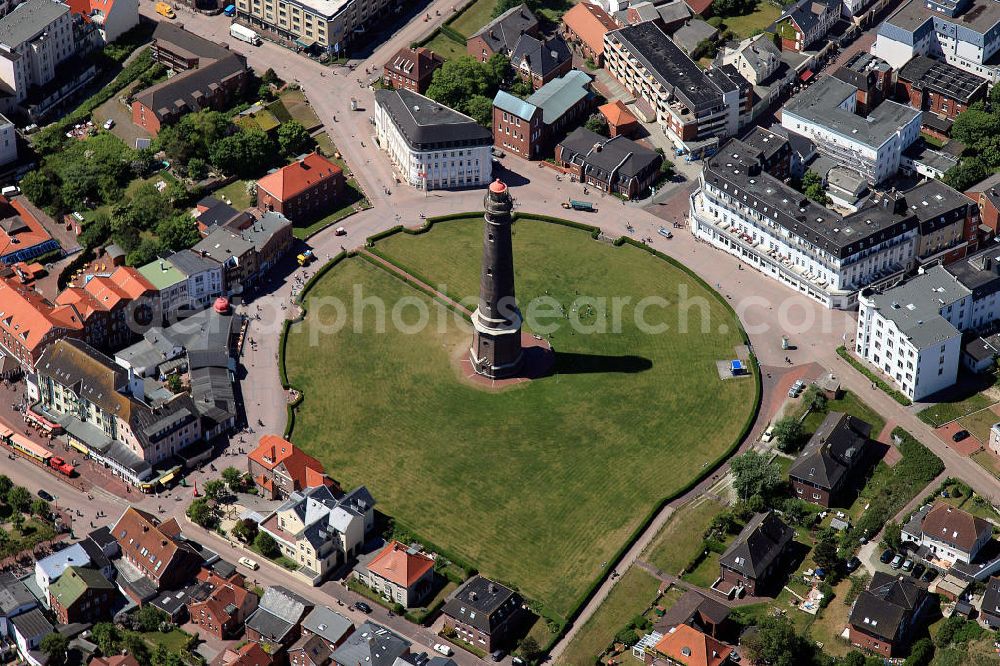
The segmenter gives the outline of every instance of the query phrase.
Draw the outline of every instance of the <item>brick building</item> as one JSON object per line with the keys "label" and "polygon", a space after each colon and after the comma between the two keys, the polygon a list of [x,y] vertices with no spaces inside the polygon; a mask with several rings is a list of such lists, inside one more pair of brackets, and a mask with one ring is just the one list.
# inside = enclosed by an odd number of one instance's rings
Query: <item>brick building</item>
{"label": "brick building", "polygon": [[987,95],[988,81],[948,63],[922,56],[916,56],[900,69],[897,79],[898,94],[900,101],[906,101],[915,108],[952,120],[977,101],[985,100]]}
{"label": "brick building", "polygon": [[275,435],[267,434],[261,437],[258,447],[247,454],[248,462],[248,471],[259,491],[267,499],[285,499],[294,492],[321,485],[337,488],[335,482],[326,475],[323,465],[314,458],[297,448],[290,442]]}
{"label": "brick building", "polygon": [[526,159],[539,159],[548,155],[553,141],[561,137],[567,128],[574,126],[585,117],[592,107],[593,95],[590,89],[591,78],[577,69],[562,77],[548,83],[524,101],[504,91],[499,91],[494,99],[493,124],[494,145],[514,153]]}
{"label": "brick building", "polygon": [[512,8],[486,25],[478,32],[467,40],[467,54],[484,63],[493,55],[497,53],[510,57],[520,37],[525,34],[536,37],[541,33],[538,18],[523,4],[522,4]]}
{"label": "brick building", "polygon": [[175,589],[189,582],[200,568],[203,559],[189,543],[180,539],[180,526],[174,518],[161,523],[154,515],[130,506],[122,515],[111,530],[121,549],[123,559],[136,569],[159,590]]}
{"label": "brick building", "polygon": [[257,608],[258,598],[254,593],[245,589],[245,578],[237,572],[227,579],[210,570],[203,569],[196,575],[199,582],[187,606],[188,615],[192,624],[198,625],[198,631],[206,633],[221,641],[237,637],[242,633],[244,624],[247,618]]}
{"label": "brick building", "polygon": [[649,188],[657,178],[663,158],[657,153],[622,136],[608,139],[584,128],[578,128],[556,146],[555,157],[556,163],[572,172],[581,182],[607,192],[616,193],[631,199],[639,196]]}
{"label": "brick building", "polygon": [[559,35],[543,40],[530,35],[522,35],[518,40],[510,56],[511,65],[522,80],[531,83],[533,89],[537,90],[557,77],[567,74],[572,68],[572,55],[565,41]]}
{"label": "brick building", "polygon": [[720,591],[743,589],[747,595],[756,596],[772,591],[776,586],[780,588],[779,579],[784,573],[783,562],[793,540],[794,530],[782,522],[773,511],[758,514],[751,519],[720,559]]}
{"label": "brick building", "polygon": [[838,412],[830,412],[810,439],[789,470],[789,480],[796,495],[799,499],[828,508],[834,503],[863,459],[871,433],[871,424],[850,415]]}
{"label": "brick building", "polygon": [[97,568],[71,566],[66,568],[62,575],[49,586],[49,601],[50,607],[60,624],[83,623],[93,623],[108,620],[112,617],[121,598],[115,585],[108,580]]}
{"label": "brick building", "polygon": [[604,36],[608,31],[615,30],[619,27],[613,18],[599,5],[589,2],[579,2],[563,15],[562,33],[567,42],[572,46],[578,48],[583,58],[592,60],[595,65],[599,67],[603,66],[604,44]]}
{"label": "brick building", "polygon": [[408,48],[404,47],[385,63],[383,70],[383,81],[394,88],[402,88],[423,94],[431,82],[434,71],[443,64],[444,60],[429,49],[421,47],[417,48]]}
{"label": "brick building", "polygon": [[523,609],[524,601],[519,594],[501,584],[492,581],[481,576],[476,576],[465,582],[445,604],[442,610],[445,628],[453,628],[463,640],[487,652],[510,645],[526,615]]}
{"label": "brick building", "polygon": [[318,153],[313,152],[296,162],[270,173],[257,181],[257,191],[258,207],[266,211],[276,211],[296,223],[302,223],[322,216],[331,210],[343,197],[346,184],[342,169]]}
{"label": "brick building", "polygon": [[927,593],[926,584],[903,575],[896,576],[878,571],[873,576],[867,590],[860,592],[851,609],[848,624],[850,644],[886,658],[896,657],[908,643],[930,599]]}

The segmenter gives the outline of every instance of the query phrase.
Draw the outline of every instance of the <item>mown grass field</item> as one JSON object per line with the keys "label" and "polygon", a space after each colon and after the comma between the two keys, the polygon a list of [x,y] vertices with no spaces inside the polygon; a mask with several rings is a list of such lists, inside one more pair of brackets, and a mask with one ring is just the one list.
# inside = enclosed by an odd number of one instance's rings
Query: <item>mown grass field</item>
{"label": "mown grass field", "polygon": [[721,503],[709,498],[704,498],[685,505],[672,515],[643,554],[643,558],[658,569],[670,575],[676,575],[691,562],[703,546],[704,534],[714,517],[726,509]]}
{"label": "mown grass field", "polygon": [[[732,447],[756,404],[753,379],[720,381],[715,360],[731,358],[742,340],[737,323],[722,303],[680,270],[634,247],[615,248],[592,240],[586,232],[537,221],[517,222],[514,239],[518,299],[523,309],[533,297],[548,295],[588,326],[599,318],[585,306],[571,312],[577,295],[629,296],[633,303],[621,308],[621,333],[574,333],[563,318],[551,339],[557,354],[553,375],[494,394],[460,381],[452,359],[466,354],[472,331],[468,324],[385,270],[356,257],[333,269],[307,295],[307,320],[292,327],[285,350],[289,382],[305,393],[291,438],[320,460],[345,487],[368,484],[381,510],[432,543],[468,561],[486,575],[513,582],[557,621],[565,620],[616,553],[662,500],[683,488]],[[377,249],[459,297],[478,293],[482,218],[445,222],[421,236],[399,234],[376,244]],[[340,297],[351,314],[356,290],[363,297],[380,297],[387,305],[386,322],[403,296],[412,301],[401,312],[406,325],[416,322],[416,303],[428,306],[429,326],[407,334],[390,324],[377,334],[376,306],[367,305],[363,317],[334,332],[318,333],[337,319],[337,308],[318,299]],[[643,333],[634,322],[634,303],[653,294],[667,299],[667,305],[646,310],[647,323],[668,323],[670,330],[660,334]],[[679,289],[696,302],[687,334],[677,331]],[[710,321],[710,333],[701,333],[696,312]]]}

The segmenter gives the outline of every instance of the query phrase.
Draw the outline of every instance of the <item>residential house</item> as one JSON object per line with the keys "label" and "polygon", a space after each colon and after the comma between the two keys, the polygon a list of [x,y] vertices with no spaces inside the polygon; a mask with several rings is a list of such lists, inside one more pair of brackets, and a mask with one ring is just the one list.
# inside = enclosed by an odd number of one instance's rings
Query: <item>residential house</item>
{"label": "residential house", "polygon": [[486,24],[482,29],[467,40],[467,54],[485,63],[493,55],[497,53],[510,57],[518,40],[525,34],[538,37],[540,33],[539,22],[537,18],[525,5],[521,4],[505,12],[495,19]]}
{"label": "residential house", "polygon": [[725,630],[730,611],[727,606],[694,590],[688,590],[655,622],[654,629],[665,635],[669,630],[681,625],[689,625],[702,632],[716,638]]}
{"label": "residential house", "polygon": [[388,543],[367,565],[360,565],[356,570],[357,578],[374,592],[392,603],[397,603],[407,608],[419,606],[433,588],[434,575],[434,559],[419,550],[396,541]]}
{"label": "residential house", "polygon": [[789,469],[789,480],[798,498],[828,508],[834,504],[852,478],[852,473],[858,468],[865,456],[867,445],[871,437],[871,424],[851,415],[830,411]]}
{"label": "residential house", "polygon": [[679,664],[683,666],[722,666],[728,662],[730,655],[734,652],[732,647],[686,624],[679,624],[668,631],[654,647],[653,651],[667,659],[669,663]]}
{"label": "residential house", "polygon": [[259,529],[276,539],[283,555],[300,565],[299,571],[315,584],[319,584],[334,570],[356,555],[358,549],[374,526],[374,500],[363,485],[342,496],[336,497],[330,488],[324,485],[291,493],[286,501],[260,523]]}
{"label": "residential house", "polygon": [[47,347],[37,364],[35,382],[40,400],[34,409],[51,422],[58,423],[66,430],[70,445],[108,467],[116,475],[134,485],[140,485],[151,476],[153,466],[177,454],[188,446],[202,439],[202,422],[190,396],[184,393],[153,400],[147,397],[141,379],[126,373],[109,358],[82,342],[74,340],[58,340]]}
{"label": "residential house", "polygon": [[849,639],[852,645],[887,658],[895,658],[909,641],[924,611],[931,601],[924,583],[903,575],[896,576],[876,570],[867,589],[860,593],[851,608],[848,625]]}
{"label": "residential house", "polygon": [[257,282],[260,273],[255,245],[227,228],[221,227],[212,231],[192,248],[193,251],[220,264],[223,269],[223,290],[228,295],[242,294]]}
{"label": "residential house", "polygon": [[920,237],[917,252],[917,258],[921,264],[927,265],[938,261],[948,264],[962,258],[976,248],[977,234],[979,223],[978,209],[964,195],[937,179],[930,179],[905,192],[906,201],[919,222]]}
{"label": "residential house", "polygon": [[266,274],[279,263],[292,246],[293,240],[293,225],[291,220],[278,212],[266,212],[258,220],[251,217],[235,219],[223,226],[240,235],[246,240],[252,243],[256,251],[259,279],[263,279]]}
{"label": "residential house", "polygon": [[841,2],[833,0],[800,0],[784,11],[782,17],[775,23],[775,29],[782,42],[782,49],[798,52],[809,50],[816,45],[827,33],[840,16]]}
{"label": "residential house", "polygon": [[917,544],[928,549],[932,559],[953,563],[960,562],[968,564],[974,561],[982,548],[992,540],[992,525],[988,521],[945,503],[941,503],[936,505],[923,515],[919,513],[903,529],[901,535],[903,541]]}
{"label": "residential house", "polygon": [[56,340],[82,336],[84,328],[78,310],[72,305],[58,306],[49,301],[32,288],[23,285],[13,279],[0,277],[0,349],[5,355],[17,360],[26,372],[32,373],[39,358],[50,343]]}
{"label": "residential house", "polygon": [[734,66],[741,76],[755,86],[762,85],[774,76],[782,63],[780,52],[769,35],[765,33],[741,40],[735,48],[725,47],[722,51],[721,64],[730,64]]}
{"label": "residential house", "polygon": [[518,593],[503,585],[478,575],[465,582],[446,602],[442,609],[445,629],[454,629],[462,640],[487,652],[491,652],[503,646],[511,645],[517,632],[526,616],[523,599]]}
{"label": "residential house", "polygon": [[112,617],[120,602],[121,598],[115,585],[106,578],[99,569],[82,566],[70,566],[49,588],[49,607],[60,624],[83,623],[94,623],[108,620]]}
{"label": "residential house", "polygon": [[794,530],[781,521],[773,511],[754,515],[720,559],[720,579],[713,588],[725,594],[745,592],[751,596],[757,596],[771,590],[785,572],[783,566],[794,536]]}
{"label": "residential house", "polygon": [[954,120],[959,114],[977,101],[985,101],[987,94],[988,84],[987,80],[950,64],[921,55],[915,57],[901,68],[898,74],[898,85],[900,96],[915,108],[935,114],[939,117]]}
{"label": "residential house", "polygon": [[210,570],[202,569],[197,576],[199,583],[198,592],[186,605],[190,623],[198,625],[198,631],[209,635],[220,641],[237,637],[242,633],[245,622],[252,612],[256,610],[258,602],[257,595],[246,589],[244,577],[238,573],[226,578]]}
{"label": "residential house", "polygon": [[113,655],[106,657],[93,657],[87,666],[142,666],[133,655]]}
{"label": "residential house", "polygon": [[857,53],[848,60],[846,64],[836,69],[833,73],[835,77],[852,85],[857,89],[855,111],[860,115],[866,116],[883,101],[895,97],[895,84],[896,72],[889,63],[865,51]]}
{"label": "residential house", "polygon": [[573,70],[564,76],[549,82],[526,99],[522,100],[504,91],[498,91],[494,99],[493,120],[494,144],[527,159],[539,159],[545,155],[554,141],[562,137],[566,129],[574,125],[590,111],[594,95],[590,88],[591,80],[590,76],[578,70]]}
{"label": "residential house", "polygon": [[18,652],[25,661],[32,666],[40,666],[48,661],[40,651],[41,643],[45,636],[53,633],[54,628],[41,609],[35,608],[16,616],[9,621],[13,628],[12,635]]}
{"label": "residential house", "polygon": [[344,196],[346,184],[342,169],[318,153],[313,152],[291,164],[271,172],[257,181],[257,206],[264,211],[280,213],[295,223],[304,223],[320,217],[332,211]]}
{"label": "residential house", "polygon": [[705,43],[718,41],[719,29],[703,20],[695,18],[687,21],[673,32],[671,39],[684,53],[694,58],[699,58]]}
{"label": "residential house", "polygon": [[359,664],[374,666],[391,666],[397,658],[409,654],[411,643],[391,630],[367,620],[340,646],[331,655],[332,663],[338,666],[355,666]]}
{"label": "residential house", "polygon": [[979,621],[987,627],[993,629],[1000,628],[1000,576],[991,576],[986,585],[979,613]]}
{"label": "residential house", "polygon": [[180,25],[158,22],[154,32],[152,48],[153,59],[176,72],[173,76],[138,93],[132,101],[132,122],[155,136],[162,125],[175,123],[183,114],[208,109],[220,111],[228,107],[237,96],[242,94],[250,78],[245,57],[229,50],[227,46],[211,42],[183,29]]}
{"label": "residential house", "polygon": [[555,161],[562,167],[570,170],[581,182],[605,192],[614,193],[630,199],[638,198],[655,182],[663,159],[661,155],[623,136],[608,139],[584,128],[578,128],[558,144],[555,151]]}
{"label": "residential house", "polygon": [[247,638],[250,642],[259,644],[273,658],[295,643],[301,635],[301,622],[314,604],[282,586],[267,587],[256,609],[246,621],[245,627]]}
{"label": "residential house", "polygon": [[20,262],[28,262],[43,255],[51,253],[60,249],[58,242],[52,238],[39,219],[24,205],[24,201],[20,197],[12,199],[0,195],[0,265],[10,265]]}
{"label": "residential house", "polygon": [[303,634],[295,643],[288,648],[287,655],[290,666],[325,666],[330,662],[331,648],[318,636],[307,636]]}
{"label": "residential house", "polygon": [[434,71],[444,63],[444,59],[439,56],[429,49],[422,47],[413,48],[403,47],[384,64],[383,71],[383,82],[394,88],[403,88],[421,94],[425,93],[431,82]]}
{"label": "residential house", "polygon": [[754,128],[740,140],[755,153],[755,157],[763,170],[776,178],[783,179],[790,177],[792,173],[791,165],[793,158],[793,150],[789,140],[773,131],[759,127]]}
{"label": "residential house", "polygon": [[640,124],[635,116],[621,100],[616,100],[598,107],[598,112],[603,115],[607,123],[610,137],[623,136],[634,139],[639,132]]}
{"label": "residential house", "polygon": [[0,635],[10,636],[13,632],[11,620],[17,616],[39,606],[38,600],[31,592],[22,580],[9,571],[1,571],[0,576]]}
{"label": "residential house", "polygon": [[344,643],[354,630],[352,622],[344,616],[325,606],[316,606],[303,620],[301,625],[302,637],[308,639],[319,639],[330,651],[334,650]]}
{"label": "residential house", "polygon": [[140,273],[159,293],[158,316],[155,321],[172,321],[184,314],[206,308],[223,294],[223,267],[219,263],[186,249],[175,253],[165,258],[159,258],[139,268]]}
{"label": "residential house", "polygon": [[609,30],[616,30],[619,26],[613,19],[600,5],[585,1],[574,4],[562,17],[562,33],[567,42],[573,47],[578,48],[584,59],[590,59],[597,68],[603,66],[604,36]]}
{"label": "residential house", "polygon": [[269,653],[259,644],[255,642],[249,642],[237,648],[227,648],[221,657],[220,662],[221,666],[271,666],[274,661]]}
{"label": "residential house", "polygon": [[471,118],[421,95],[405,90],[376,90],[375,128],[380,148],[386,151],[404,181],[415,187],[426,190],[473,187],[482,187],[492,182],[492,133]]}
{"label": "residential house", "polygon": [[35,561],[34,574],[34,583],[41,593],[42,602],[47,604],[50,597],[49,591],[50,585],[59,579],[67,569],[73,566],[85,567],[90,564],[89,556],[84,548],[79,544],[74,544]]}
{"label": "residential house", "polygon": [[511,65],[522,80],[531,83],[533,89],[537,90],[554,79],[568,74],[572,69],[572,55],[565,41],[559,36],[542,39],[525,34],[518,39],[510,57]]}
{"label": "residential house", "polygon": [[333,480],[326,474],[322,463],[284,439],[272,434],[264,434],[261,438],[257,447],[247,454],[248,462],[248,471],[262,496],[269,499],[286,499],[293,493],[317,486],[327,486],[339,490]]}
{"label": "residential house", "polygon": [[175,589],[194,578],[201,566],[202,558],[190,544],[181,538],[180,526],[174,518],[162,522],[154,516],[142,510],[131,507],[125,510],[111,530],[120,546],[123,560],[137,570],[159,590]]}
{"label": "residential house", "polygon": [[82,340],[101,351],[110,351],[129,344],[138,338],[139,331],[148,326],[152,320],[158,297],[156,290],[135,268],[122,266],[114,269],[110,275],[95,274],[82,286],[67,286],[56,298],[55,305],[75,307],[83,327]]}
{"label": "residential house", "polygon": [[100,38],[100,45],[105,45],[116,41],[127,32],[139,24],[138,0],[69,0],[68,4],[72,13],[80,17],[85,25],[91,25]]}
{"label": "residential house", "polygon": [[197,202],[192,213],[197,223],[199,231],[203,236],[216,227],[221,226],[237,217],[249,217],[244,213],[242,213],[223,201],[212,196],[206,196]]}
{"label": "residential house", "polygon": [[979,211],[979,218],[982,224],[995,236],[1000,228],[1000,190],[998,186],[1000,182],[1000,173],[990,176],[966,190],[965,195],[977,204]]}

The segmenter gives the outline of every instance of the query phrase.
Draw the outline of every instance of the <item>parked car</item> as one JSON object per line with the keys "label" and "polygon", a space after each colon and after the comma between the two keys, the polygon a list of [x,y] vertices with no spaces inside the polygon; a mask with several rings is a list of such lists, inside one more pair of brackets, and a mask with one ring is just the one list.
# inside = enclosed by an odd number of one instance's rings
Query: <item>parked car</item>
{"label": "parked car", "polygon": [[452,656],[453,651],[448,645],[437,643],[439,644],[434,644],[433,649],[443,655],[448,656]]}
{"label": "parked car", "polygon": [[103,127],[106,130],[110,130],[114,127],[115,123],[114,119],[109,118],[104,122]]}
{"label": "parked car", "polygon": [[495,662],[502,661],[505,656],[506,656],[506,652],[502,649],[498,649],[493,651],[490,655],[491,660]]}
{"label": "parked car", "polygon": [[51,502],[55,500],[55,497],[44,489],[37,490],[38,497],[48,502]]}
{"label": "parked car", "polygon": [[803,390],[806,386],[806,384],[801,380],[796,380],[793,386],[794,389],[799,391]]}
{"label": "parked car", "polygon": [[926,567],[921,563],[917,563],[913,568],[911,575],[915,578],[919,578],[925,573]]}
{"label": "parked car", "polygon": [[897,555],[891,560],[890,566],[894,569],[900,569],[904,563],[904,559],[902,555]]}
{"label": "parked car", "polygon": [[244,556],[239,559],[238,561],[240,565],[244,566],[253,571],[259,570],[259,564],[254,560],[248,557]]}
{"label": "parked car", "polygon": [[884,550],[880,557],[880,561],[884,564],[890,563],[895,555],[895,552],[890,548],[885,550]]}
{"label": "parked car", "polygon": [[953,442],[960,442],[969,437],[970,433],[966,430],[962,430],[958,431],[952,435]]}
{"label": "parked car", "polygon": [[772,425],[767,428],[761,436],[761,440],[763,443],[767,443],[771,442],[773,438],[773,434],[774,426]]}
{"label": "parked car", "polygon": [[668,239],[674,238],[672,232],[664,227],[658,227],[658,233],[662,236]]}
{"label": "parked car", "polygon": [[368,614],[372,613],[372,608],[366,603],[362,601],[358,601],[354,603],[354,607],[361,612]]}
{"label": "parked car", "polygon": [[855,556],[850,558],[845,564],[845,568],[849,574],[850,573],[855,571],[861,566],[861,562],[859,558]]}
{"label": "parked car", "polygon": [[919,579],[923,581],[928,583],[934,580],[938,575],[938,571],[932,567],[928,567],[927,569]]}
{"label": "parked car", "polygon": [[902,570],[906,572],[911,572],[914,566],[914,563],[912,559],[907,558],[904,562],[902,566]]}

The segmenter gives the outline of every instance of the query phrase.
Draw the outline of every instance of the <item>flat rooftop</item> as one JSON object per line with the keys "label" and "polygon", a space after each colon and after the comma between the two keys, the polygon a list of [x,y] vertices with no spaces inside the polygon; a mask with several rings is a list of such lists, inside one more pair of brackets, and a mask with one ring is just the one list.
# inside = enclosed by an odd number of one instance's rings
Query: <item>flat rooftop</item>
{"label": "flat rooftop", "polygon": [[908,337],[917,348],[923,348],[951,338],[959,334],[958,330],[939,313],[942,308],[969,295],[969,290],[940,266],[933,266],[925,272],[899,285],[872,296],[871,299],[882,315],[894,323],[901,332]]}
{"label": "flat rooftop", "polygon": [[855,86],[831,76],[827,76],[794,97],[785,105],[783,113],[789,113],[833,131],[849,139],[876,149],[891,139],[896,132],[921,114],[919,110],[890,101],[885,101],[877,107],[865,118],[838,106],[858,91]]}
{"label": "flat rooftop", "polygon": [[969,9],[958,17],[950,18],[927,7],[919,0],[910,0],[887,19],[885,23],[913,32],[931,18],[967,28],[981,34],[987,33],[991,28],[1000,23],[1000,3],[995,0],[978,0],[971,5]]}

